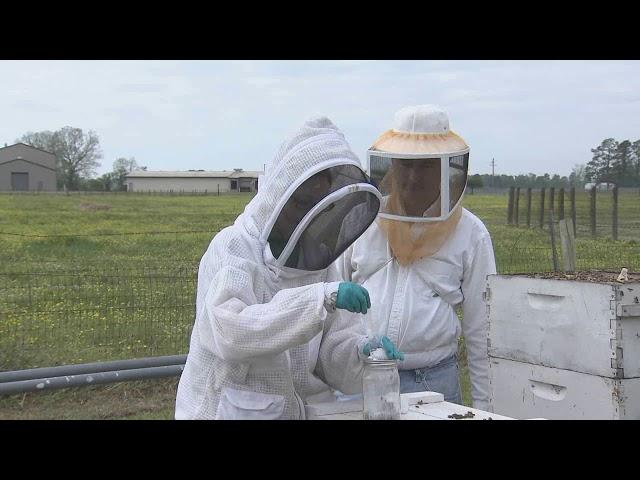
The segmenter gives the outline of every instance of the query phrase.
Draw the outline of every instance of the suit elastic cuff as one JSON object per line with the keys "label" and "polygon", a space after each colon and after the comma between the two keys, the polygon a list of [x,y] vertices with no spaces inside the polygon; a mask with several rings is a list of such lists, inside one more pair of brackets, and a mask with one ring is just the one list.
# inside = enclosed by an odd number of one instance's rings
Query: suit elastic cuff
{"label": "suit elastic cuff", "polygon": [[324,284],[324,305],[327,312],[334,312],[336,308],[335,306],[336,296],[338,289],[341,282],[329,282]]}

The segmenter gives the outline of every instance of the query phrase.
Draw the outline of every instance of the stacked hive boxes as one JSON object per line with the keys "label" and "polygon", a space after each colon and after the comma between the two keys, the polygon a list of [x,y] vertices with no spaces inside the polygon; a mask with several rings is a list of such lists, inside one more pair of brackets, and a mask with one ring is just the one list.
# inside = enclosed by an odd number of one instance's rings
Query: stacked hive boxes
{"label": "stacked hive boxes", "polygon": [[490,386],[493,406],[496,413],[517,418],[543,417],[549,419],[640,419],[640,282],[616,283],[614,274],[598,279],[570,280],[562,273],[561,279],[533,278],[522,275],[494,275],[489,277],[486,297],[489,319]]}

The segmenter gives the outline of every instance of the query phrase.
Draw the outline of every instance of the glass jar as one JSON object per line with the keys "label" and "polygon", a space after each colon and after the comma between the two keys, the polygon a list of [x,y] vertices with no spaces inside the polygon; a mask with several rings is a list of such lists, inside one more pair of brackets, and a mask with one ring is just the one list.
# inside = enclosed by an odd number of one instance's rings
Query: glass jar
{"label": "glass jar", "polygon": [[396,420],[400,419],[401,406],[400,395],[400,380],[398,370],[398,364],[397,360],[380,360],[366,359],[363,374],[363,420]]}

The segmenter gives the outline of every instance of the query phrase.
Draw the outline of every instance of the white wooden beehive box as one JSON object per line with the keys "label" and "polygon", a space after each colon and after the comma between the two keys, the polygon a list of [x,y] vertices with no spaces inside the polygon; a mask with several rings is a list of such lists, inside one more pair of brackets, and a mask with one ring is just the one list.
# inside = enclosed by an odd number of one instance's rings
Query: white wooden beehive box
{"label": "white wooden beehive box", "polygon": [[617,283],[612,273],[609,281],[590,281],[538,278],[521,275],[493,275],[488,278],[487,301],[489,324],[488,344],[490,361],[491,396],[495,412],[519,418],[537,416],[547,418],[640,418],[640,282]]}

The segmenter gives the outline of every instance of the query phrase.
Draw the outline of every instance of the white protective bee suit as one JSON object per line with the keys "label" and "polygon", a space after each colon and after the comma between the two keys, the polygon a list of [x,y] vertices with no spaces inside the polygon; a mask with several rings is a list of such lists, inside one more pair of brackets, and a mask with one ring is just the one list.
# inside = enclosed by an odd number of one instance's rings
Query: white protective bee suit
{"label": "white protective bee suit", "polygon": [[[487,275],[495,273],[495,263],[491,239],[484,225],[468,210],[464,209],[457,227],[444,246],[435,254],[406,267],[392,260],[377,272],[371,273],[393,257],[385,235],[376,222],[349,248],[338,262],[342,277],[361,284],[370,293],[372,307],[367,315],[388,318],[387,335],[404,354],[405,360],[399,362],[399,369],[411,369],[434,365],[457,352],[459,335],[464,335],[472,387],[473,407],[490,412],[489,400],[486,307],[483,297]],[[462,328],[454,307],[461,303],[464,317]],[[380,292],[389,292],[381,297]]]}
{"label": "white protective bee suit", "polygon": [[[195,320],[187,361],[178,386],[175,419],[304,419],[304,402],[335,400],[331,387],[349,393],[357,389],[362,367],[359,355],[363,340],[350,330],[355,317],[331,308],[330,296],[337,290],[339,279],[334,261],[372,222],[378,210],[380,193],[367,182],[359,161],[338,129],[324,116],[309,121],[287,141],[283,143],[261,182],[259,191],[232,226],[225,228],[214,237],[199,265]],[[305,230],[312,233],[299,241],[298,255],[291,269],[284,257],[291,252],[292,239],[276,259],[267,240],[280,212],[304,181],[326,168],[332,171],[347,169],[357,178],[333,186],[325,203],[316,205],[300,224],[307,222],[307,227],[296,229],[291,238],[298,236]],[[336,212],[343,218],[355,206],[365,209],[367,216],[344,245],[316,245],[315,255],[304,255],[310,249],[312,234],[322,235],[338,223]],[[356,316],[354,329],[360,327]],[[307,265],[323,266],[314,270]]]}
{"label": "white protective bee suit", "polygon": [[[490,235],[481,220],[460,205],[465,186],[469,148],[460,137],[449,131],[447,114],[433,105],[403,108],[396,116],[396,128],[385,133],[368,152],[368,167],[374,181],[378,181],[384,196],[378,218],[358,240],[348,248],[337,263],[343,279],[362,284],[370,294],[372,306],[365,320],[369,335],[387,335],[404,354],[404,360],[399,362],[399,370],[430,368],[457,353],[460,334],[464,335],[472,387],[473,407],[491,411],[489,396],[486,305],[483,297],[487,275],[497,272]],[[423,218],[410,216],[394,203],[394,185],[402,185],[402,180],[391,176],[403,174],[417,161],[432,162],[439,179],[442,171],[442,181],[437,183],[448,188],[433,192],[434,203],[421,209]],[[463,316],[462,326],[456,313],[457,306],[462,306]],[[391,165],[406,162],[404,166]],[[397,259],[398,252],[405,256]]]}

